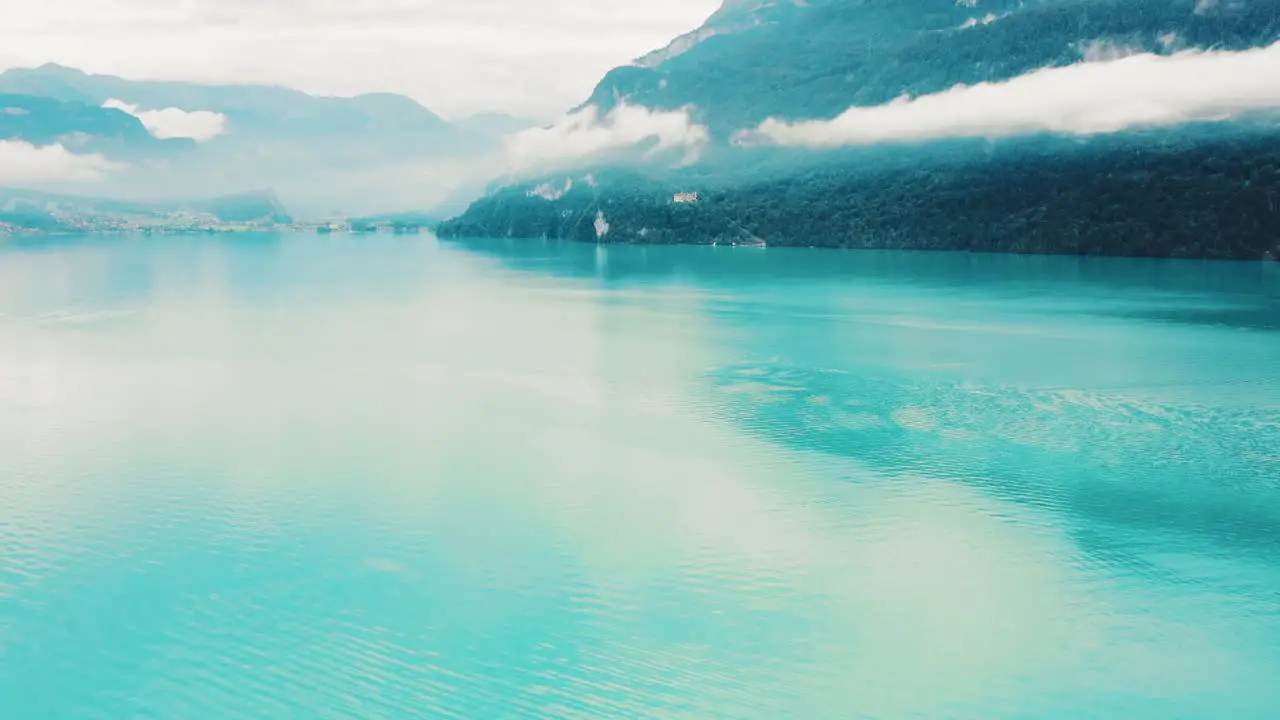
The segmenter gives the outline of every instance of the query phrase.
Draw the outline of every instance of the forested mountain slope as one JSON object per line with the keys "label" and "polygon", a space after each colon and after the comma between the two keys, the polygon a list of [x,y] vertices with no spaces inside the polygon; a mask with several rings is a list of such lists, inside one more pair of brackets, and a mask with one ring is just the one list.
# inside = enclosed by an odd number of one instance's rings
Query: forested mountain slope
{"label": "forested mountain slope", "polygon": [[[734,0],[696,31],[604,78],[588,102],[604,113],[623,104],[658,111],[687,110],[712,133],[700,163],[679,169],[648,164],[587,168],[514,185],[479,200],[464,214],[440,226],[442,235],[555,237],[607,242],[727,243],[1253,259],[1280,257],[1280,117],[1267,89],[1280,87],[1280,66],[1257,63],[1257,77],[1199,76],[1197,87],[1267,95],[1181,119],[1176,102],[1197,102],[1160,63],[1188,58],[1252,57],[1280,39],[1280,0],[960,0]],[[788,127],[826,126],[847,111],[907,107],[905,98],[939,98],[982,82],[1001,89],[982,110],[1000,128],[1001,113],[1035,113],[1036,107],[1007,88],[1064,68],[1105,69],[1133,55],[1162,74],[1160,101],[1136,104],[1141,116],[1107,127],[1110,96],[1087,108],[1103,126],[1081,133],[1066,107],[1061,131],[1033,125],[1015,132],[946,132],[952,113],[970,112],[967,102],[917,106],[933,132],[879,139],[872,133],[809,147],[741,146],[734,140],[772,118]],[[676,193],[699,192],[696,202],[675,202]],[[848,122],[883,122],[883,116],[858,115]],[[1056,102],[1042,87],[1035,97]],[[1088,94],[1088,84],[1069,91]]]}

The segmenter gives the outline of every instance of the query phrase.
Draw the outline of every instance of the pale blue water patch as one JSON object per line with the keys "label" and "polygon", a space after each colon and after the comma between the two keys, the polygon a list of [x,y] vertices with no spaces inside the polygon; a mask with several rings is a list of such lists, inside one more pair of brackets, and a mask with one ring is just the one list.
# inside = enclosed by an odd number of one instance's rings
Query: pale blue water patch
{"label": "pale blue water patch", "polygon": [[1272,718],[1280,699],[1280,272],[1271,265],[725,248],[603,247],[524,241],[439,243],[429,237],[251,235],[232,238],[89,237],[0,245],[0,718]]}

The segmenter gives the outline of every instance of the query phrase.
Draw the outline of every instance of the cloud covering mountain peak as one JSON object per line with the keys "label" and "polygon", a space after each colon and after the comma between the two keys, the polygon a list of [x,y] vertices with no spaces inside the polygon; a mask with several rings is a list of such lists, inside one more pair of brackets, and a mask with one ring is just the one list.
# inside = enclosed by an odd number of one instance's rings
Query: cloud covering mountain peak
{"label": "cloud covering mountain peak", "polygon": [[188,111],[173,107],[156,110],[144,110],[135,105],[112,98],[103,103],[102,107],[121,110],[139,119],[147,130],[157,139],[185,138],[203,142],[223,134],[227,131],[227,119],[224,114],[211,111]]}

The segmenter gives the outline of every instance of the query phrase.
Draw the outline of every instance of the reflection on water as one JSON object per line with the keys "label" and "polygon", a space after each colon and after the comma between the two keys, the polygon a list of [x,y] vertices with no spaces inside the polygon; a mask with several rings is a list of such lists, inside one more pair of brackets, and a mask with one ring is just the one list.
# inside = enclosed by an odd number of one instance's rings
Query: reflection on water
{"label": "reflection on water", "polygon": [[855,718],[1271,718],[1280,699],[1280,354],[1280,276],[1268,265],[725,248],[600,247],[520,241],[442,245],[424,237],[83,238],[0,247],[0,717],[11,718]]}

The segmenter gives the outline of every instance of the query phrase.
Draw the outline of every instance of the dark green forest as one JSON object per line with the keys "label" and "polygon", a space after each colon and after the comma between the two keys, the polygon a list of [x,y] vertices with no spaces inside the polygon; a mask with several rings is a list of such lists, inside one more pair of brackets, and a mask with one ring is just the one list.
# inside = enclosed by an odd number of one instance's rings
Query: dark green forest
{"label": "dark green forest", "polygon": [[[767,245],[1259,260],[1280,258],[1280,135],[1257,128],[1232,132],[1200,128],[1203,136],[1136,135],[1085,142],[1048,138],[954,144],[948,152],[906,148],[845,153],[736,184],[730,176],[704,171],[653,175],[632,171],[596,172],[597,186],[580,183],[555,202],[527,194],[528,186],[508,188],[477,201],[466,213],[439,226],[441,236],[552,238],[619,243],[749,244],[764,241]],[[673,192],[700,191],[697,204],[674,204]],[[594,224],[600,212],[610,229],[598,239]]]}

